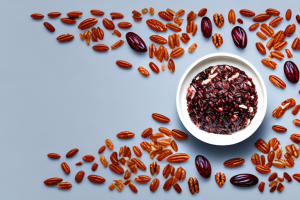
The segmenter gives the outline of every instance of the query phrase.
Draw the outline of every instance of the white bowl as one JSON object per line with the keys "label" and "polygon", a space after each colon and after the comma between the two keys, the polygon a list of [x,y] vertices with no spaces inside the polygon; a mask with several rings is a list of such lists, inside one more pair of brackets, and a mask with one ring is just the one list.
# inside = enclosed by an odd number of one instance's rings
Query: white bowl
{"label": "white bowl", "polygon": [[[186,70],[181,79],[178,86],[176,100],[177,109],[180,119],[187,130],[193,135],[200,140],[207,143],[215,145],[230,145],[238,143],[246,139],[252,135],[257,129],[260,125],[264,118],[266,112],[267,106],[267,97],[266,88],[262,78],[256,69],[251,63],[244,59],[238,56],[232,54],[226,53],[215,53],[204,56],[196,61]],[[257,112],[255,116],[252,120],[250,124],[246,128],[239,131],[235,132],[231,135],[221,135],[207,132],[199,129],[191,120],[187,111],[187,101],[186,99],[187,89],[192,81],[192,80],[196,75],[210,66],[221,65],[224,64],[231,65],[236,67],[245,72],[248,76],[252,78],[253,82],[256,86],[256,90],[258,95],[258,106]]]}

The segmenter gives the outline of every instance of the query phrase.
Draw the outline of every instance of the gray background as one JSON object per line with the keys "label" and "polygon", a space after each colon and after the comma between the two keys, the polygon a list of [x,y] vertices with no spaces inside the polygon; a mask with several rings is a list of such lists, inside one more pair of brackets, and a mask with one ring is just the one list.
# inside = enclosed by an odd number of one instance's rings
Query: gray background
{"label": "gray background", "polygon": [[[0,111],[0,121],[1,133],[0,148],[1,156],[0,199],[97,199],[103,197],[111,199],[129,198],[133,199],[174,198],[178,199],[183,197],[207,199],[227,198],[236,199],[264,199],[268,198],[279,199],[286,197],[297,200],[299,183],[294,180],[290,183],[283,183],[286,187],[282,193],[275,192],[270,194],[268,185],[262,195],[255,186],[250,188],[236,188],[228,182],[231,177],[239,173],[252,173],[258,176],[261,181],[267,182],[268,175],[263,175],[256,172],[249,158],[257,151],[253,144],[259,137],[267,141],[276,136],[284,147],[292,143],[289,138],[292,133],[296,133],[300,130],[292,124],[294,117],[289,109],[282,119],[271,118],[271,111],[284,100],[292,97],[299,101],[298,84],[294,85],[288,82],[283,73],[283,65],[286,60],[276,61],[279,65],[275,71],[261,65],[262,55],[256,50],[255,43],[262,40],[256,36],[256,32],[249,32],[248,27],[254,23],[251,18],[241,17],[238,11],[244,8],[252,10],[259,14],[271,7],[281,10],[281,16],[285,16],[286,9],[291,8],[293,12],[292,19],[288,21],[284,20],[274,31],[284,29],[289,24],[296,23],[295,18],[300,1],[224,1],[220,0],[210,1],[135,1],[99,1],[94,0],[68,1],[57,0],[47,1],[32,0],[28,1],[2,0],[0,10],[1,32]],[[197,140],[190,133],[188,141],[178,141],[179,151],[188,153],[192,159],[180,165],[187,171],[187,177],[197,177],[200,185],[200,193],[192,196],[188,190],[187,179],[180,183],[183,191],[179,196],[173,189],[167,192],[162,189],[165,180],[161,174],[153,176],[162,180],[159,189],[154,193],[149,192],[149,184],[135,184],[139,192],[134,195],[126,185],[122,192],[108,190],[108,186],[113,180],[122,178],[100,164],[97,152],[107,138],[112,140],[117,151],[121,145],[134,146],[143,141],[140,135],[144,129],[151,127],[156,131],[162,125],[151,118],[151,114],[155,112],[161,113],[171,118],[171,122],[165,126],[170,129],[174,128],[186,131],[178,117],[175,104],[175,96],[179,80],[186,69],[197,59],[205,55],[217,52],[226,52],[236,54],[248,60],[258,69],[266,84],[268,96],[268,107],[265,119],[259,129],[247,140],[235,145],[222,147],[209,145]],[[103,53],[95,52],[92,48],[95,42],[88,46],[78,37],[81,32],[77,27],[82,20],[91,17],[90,9],[101,9],[107,14],[99,18],[98,24],[105,32],[104,40],[100,42],[110,46],[120,39],[102,27],[102,19],[109,16],[109,12],[122,12],[125,16],[123,20],[114,20],[115,24],[121,21],[129,21],[134,25],[129,30],[141,35],[148,47],[151,43],[149,36],[157,33],[148,28],[145,21],[150,18],[159,19],[157,12],[170,8],[174,10],[185,9],[184,21],[182,27],[185,33],[187,13],[192,10],[197,13],[203,7],[208,8],[207,16],[211,19],[214,13],[223,13],[226,24],[220,29],[213,24],[213,32],[221,33],[225,42],[219,49],[215,48],[210,39],[206,39],[202,36],[199,25],[202,18],[197,17],[198,31],[188,44],[180,44],[187,51],[183,56],[175,60],[176,70],[174,75],[167,70],[158,74],[151,73],[148,78],[142,77],[136,69],[140,66],[148,67],[150,61],[160,64],[156,59],[150,60],[147,53],[138,53],[133,51],[126,42],[122,47]],[[248,47],[242,51],[232,43],[231,30],[234,26],[228,23],[228,11],[234,9],[238,18],[242,18],[244,22],[242,26],[248,33]],[[212,177],[204,180],[198,173],[194,165],[194,157],[199,154],[206,156],[212,164]],[[58,19],[48,19],[47,12],[59,11],[64,18],[68,12],[77,10],[84,13],[75,25],[65,25]],[[97,174],[105,177],[107,181],[101,185],[93,184],[85,178],[79,185],[73,179],[78,170],[84,170],[86,175]],[[60,177],[73,184],[73,188],[67,191],[45,186],[42,181],[51,177]],[[85,163],[81,166],[74,166],[86,154],[93,154],[100,165],[96,173],[90,170],[92,163]],[[131,13],[134,9],[140,11],[145,8],[154,7],[156,16],[144,15],[141,22],[134,22]],[[235,157],[245,158],[246,162],[242,167],[230,169],[223,167],[223,161]],[[272,74],[278,76],[287,83],[287,88],[283,90],[273,85],[267,78]],[[118,133],[127,130],[136,133],[136,138],[127,141],[119,140],[114,136]],[[225,172],[227,179],[225,185],[220,189],[215,182],[214,176],[218,171]],[[281,177],[285,170],[291,175],[299,171],[299,158],[292,169],[272,168],[272,172],[278,172]],[[67,33],[75,35],[75,40],[63,44],[56,41],[56,36]],[[120,59],[133,63],[133,69],[120,69],[114,62]],[[288,127],[288,132],[283,134],[275,133],[271,128],[275,123]],[[138,174],[149,174],[149,165],[152,161],[144,150],[142,160],[148,167],[147,172],[139,171]],[[70,159],[66,159],[65,155],[71,148],[80,148],[79,154]],[[60,165],[64,160],[71,166],[71,172],[68,176],[62,171]],[[43,25],[44,20],[50,22],[57,30],[51,34]],[[46,155],[51,152],[62,154],[62,158],[58,160],[51,160]],[[195,41],[199,45],[195,53],[188,53],[187,48]],[[29,16],[35,12],[45,14],[45,19],[35,20]],[[289,49],[294,38],[299,35],[299,24],[293,36],[287,39]],[[299,52],[292,51],[295,57],[291,59],[299,65]],[[112,151],[105,150],[104,155],[108,158]],[[173,32],[158,33],[165,37]],[[121,30],[123,41],[127,30]],[[164,160],[160,164],[162,169],[167,164]]]}

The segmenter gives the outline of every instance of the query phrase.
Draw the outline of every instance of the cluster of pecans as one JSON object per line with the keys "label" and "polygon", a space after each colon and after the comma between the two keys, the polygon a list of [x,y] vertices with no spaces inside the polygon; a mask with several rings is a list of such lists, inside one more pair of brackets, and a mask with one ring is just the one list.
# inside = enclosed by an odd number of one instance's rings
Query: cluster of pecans
{"label": "cluster of pecans", "polygon": [[[139,169],[145,171],[147,168],[143,162],[139,159],[142,155],[142,152],[138,146],[133,146],[132,149],[128,146],[120,147],[119,153],[113,151],[115,147],[110,139],[106,139],[105,144],[98,150],[98,154],[102,154],[106,148],[112,151],[110,158],[111,165],[103,154],[100,157],[100,163],[106,168],[107,166],[113,172],[120,175],[124,175],[124,181],[120,180],[114,180],[109,186],[109,190],[113,190],[115,188],[121,192],[126,184],[135,193],[139,192],[130,178],[132,173],[136,174]],[[149,128],[142,132],[141,137],[144,138],[150,137],[153,142],[142,142],[140,145],[142,149],[150,154],[150,158],[152,159],[156,158],[157,161],[163,161],[166,157],[166,161],[170,163],[179,163],[187,161],[190,157],[184,153],[173,153],[171,149],[176,152],[178,151],[178,147],[175,141],[170,139],[172,137],[177,140],[187,140],[188,135],[178,130],[174,129],[171,131],[164,127],[159,127],[159,133],[153,134],[153,129]],[[168,164],[164,167],[162,174],[166,180],[170,174],[172,176],[166,182],[162,188],[166,191],[173,187],[180,194],[182,190],[177,181],[183,181],[186,176],[186,171],[181,167],[177,168],[177,171],[172,165]],[[55,177],[43,181],[47,185],[57,185],[58,188],[63,189],[70,189],[73,185],[68,182],[63,182],[62,178]],[[135,136],[134,132],[124,131],[117,134],[116,137],[120,139],[129,139]],[[91,182],[98,183],[103,183],[107,180],[101,176],[92,174],[87,177]],[[160,114],[154,113],[152,116],[154,120],[163,123],[171,122],[169,118]],[[150,181],[152,177],[145,175],[140,175],[134,178],[135,182],[144,184]],[[150,173],[153,177],[154,173],[159,174],[160,170],[160,165],[155,161],[150,164]],[[150,191],[155,192],[159,185],[159,179],[155,178],[150,185]],[[75,176],[75,180],[78,184],[83,180],[85,173],[82,169]],[[80,150],[76,148],[71,150],[66,154],[66,158],[70,158],[76,155]],[[61,163],[62,170],[67,174],[70,174],[71,170],[69,166],[66,162]],[[85,162],[94,162],[95,158],[93,155],[86,155],[81,158]],[[61,156],[55,153],[49,153],[47,157],[54,159],[59,159]],[[91,168],[92,171],[96,171],[99,165],[95,162]],[[81,161],[75,164],[78,166],[84,163]],[[132,151],[137,158],[132,158]],[[122,166],[127,167],[125,172]]]}
{"label": "cluster of pecans", "polygon": [[[251,158],[252,163],[257,166],[255,168],[259,173],[266,174],[271,173],[271,168],[272,166],[280,168],[289,168],[293,167],[295,163],[294,159],[299,157],[300,147],[298,150],[294,144],[288,145],[285,147],[286,153],[284,153],[280,143],[277,138],[273,138],[267,143],[261,139],[257,140],[254,145],[258,150],[267,155],[267,161],[264,155],[259,156],[256,152]],[[274,192],[276,189],[281,193],[284,188],[282,183],[285,179],[289,182],[292,181],[291,177],[285,172],[282,178],[277,176],[277,172],[271,174],[269,178],[269,182],[272,182],[268,185],[271,187],[270,192]],[[286,128],[279,126],[273,126],[273,130],[280,132],[286,132]],[[299,142],[300,135],[294,133],[291,137],[291,141]],[[262,193],[264,190],[265,183],[261,182],[258,188]],[[299,181],[297,174],[294,175],[295,180]]]}
{"label": "cluster of pecans", "polygon": [[[274,109],[273,113],[272,111],[272,116],[278,118],[282,117],[285,113],[287,109],[293,108],[292,112],[290,112],[294,115],[297,115],[300,109],[300,104],[296,105],[296,101],[292,98],[291,98],[282,102],[281,105]],[[292,121],[296,126],[300,126],[300,120],[298,119],[296,119]]]}

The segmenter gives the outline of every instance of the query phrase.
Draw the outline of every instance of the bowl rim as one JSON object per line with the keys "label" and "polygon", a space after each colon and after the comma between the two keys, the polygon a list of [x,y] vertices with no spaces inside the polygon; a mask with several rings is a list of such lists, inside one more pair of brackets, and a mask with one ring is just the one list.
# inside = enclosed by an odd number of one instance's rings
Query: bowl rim
{"label": "bowl rim", "polygon": [[[251,136],[258,129],[262,122],[265,116],[267,108],[267,96],[266,87],[264,82],[260,74],[257,70],[250,62],[243,58],[234,54],[222,52],[218,52],[220,53],[214,53],[206,55],[200,58],[191,64],[186,70],[182,76],[180,80],[177,88],[176,99],[176,104],[177,112],[181,121],[186,129],[196,138],[204,142],[212,145],[223,146],[231,145],[239,143],[245,140]],[[226,57],[230,57],[241,61],[251,68],[254,72],[258,79],[261,85],[264,98],[262,100],[264,109],[261,115],[261,119],[257,122],[257,125],[253,128],[252,133],[245,137],[230,143],[222,144],[218,144],[205,140],[198,135],[194,134],[190,127],[185,121],[180,110],[180,92],[184,81],[189,72],[199,63],[207,59],[214,57],[222,57],[220,56]]]}

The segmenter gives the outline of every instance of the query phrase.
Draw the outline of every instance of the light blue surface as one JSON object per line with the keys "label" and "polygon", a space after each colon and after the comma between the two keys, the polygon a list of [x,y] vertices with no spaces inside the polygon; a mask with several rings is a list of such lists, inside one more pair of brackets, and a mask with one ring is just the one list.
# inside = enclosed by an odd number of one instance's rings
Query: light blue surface
{"label": "light blue surface", "polygon": [[[251,156],[258,151],[253,144],[259,137],[267,141],[274,137],[279,139],[283,147],[291,143],[289,136],[293,133],[299,133],[299,128],[291,124],[294,117],[289,109],[281,119],[272,118],[271,113],[283,100],[293,97],[299,103],[299,84],[294,85],[288,82],[283,73],[283,65],[286,60],[276,61],[279,65],[275,71],[262,65],[260,60],[268,56],[263,56],[256,50],[255,43],[262,40],[256,36],[256,32],[249,32],[248,27],[254,23],[251,18],[241,17],[238,11],[244,8],[252,10],[259,14],[271,7],[280,10],[283,17],[288,8],[292,9],[293,15],[290,21],[284,20],[274,31],[283,30],[289,24],[296,23],[295,17],[299,7],[299,1],[224,1],[220,0],[210,1],[105,1],[88,0],[84,1],[42,1],[32,0],[28,1],[2,0],[0,9],[1,35],[0,106],[0,126],[1,131],[0,150],[1,154],[0,199],[6,200],[33,199],[51,200],[56,199],[120,199],[124,198],[137,199],[180,199],[184,198],[211,199],[280,199],[284,198],[299,199],[299,183],[294,180],[290,183],[284,183],[286,189],[279,195],[277,191],[270,195],[268,184],[268,175],[259,174],[250,160]],[[149,192],[149,184],[135,184],[139,192],[134,195],[126,185],[122,192],[108,190],[109,184],[114,180],[123,178],[102,167],[99,161],[98,149],[103,145],[105,139],[111,138],[117,152],[120,146],[138,146],[144,140],[140,136],[141,132],[151,126],[156,133],[161,125],[150,117],[153,112],[161,113],[171,118],[171,122],[165,127],[186,131],[181,123],[177,114],[175,100],[177,86],[184,71],[197,59],[205,55],[216,52],[226,52],[239,55],[252,63],[260,73],[266,84],[268,96],[267,114],[260,128],[248,140],[232,146],[222,147],[209,145],[197,140],[191,134],[187,141],[178,141],[179,152],[187,152],[191,157],[188,162],[174,166],[182,166],[187,172],[187,179],[180,183],[183,192],[179,195],[172,189],[166,193],[162,188],[165,181],[161,174],[153,176],[161,180],[159,189],[154,193]],[[151,43],[149,36],[157,33],[148,28],[145,21],[150,18],[159,19],[157,12],[170,8],[177,12],[180,8],[186,10],[182,27],[185,33],[187,13],[192,9],[196,14],[203,7],[208,8],[207,16],[213,21],[212,17],[215,12],[222,13],[225,19],[225,25],[219,29],[213,23],[213,32],[221,33],[225,43],[217,50],[211,40],[203,37],[199,26],[201,18],[197,17],[195,21],[198,25],[198,31],[188,44],[180,43],[187,53],[175,60],[176,70],[174,75],[167,70],[158,74],[151,73],[147,78],[141,76],[137,70],[140,65],[147,68],[150,61],[160,64],[156,59],[149,59],[148,53],[138,53],[133,51],[126,42],[120,48],[103,53],[94,51],[92,47],[95,43],[88,46],[79,37],[79,33],[84,33],[76,27],[81,21],[92,16],[89,10],[98,9],[105,11],[104,17],[98,17],[98,25],[105,31],[104,41],[98,42],[110,46],[120,39],[102,27],[102,19],[109,16],[109,12],[122,12],[125,17],[121,20],[114,20],[115,24],[122,21],[130,21],[134,26],[127,30],[120,30],[123,41],[127,31],[133,31],[142,37],[148,47]],[[243,50],[236,48],[231,37],[231,31],[234,26],[228,23],[227,15],[230,9],[234,9],[238,18],[242,18],[244,22],[242,26],[248,33],[248,47]],[[252,173],[258,176],[260,180],[266,182],[265,192],[261,195],[256,186],[250,188],[237,188],[229,183],[229,178],[239,173]],[[194,157],[199,154],[208,158],[212,166],[212,176],[209,180],[201,178],[194,165]],[[47,13],[56,11],[61,13],[64,18],[67,12],[81,10],[84,16],[73,25],[65,25],[58,19],[48,19]],[[44,179],[58,176],[73,184],[73,188],[66,192],[55,187],[48,187],[43,184]],[[75,183],[74,176],[80,170],[84,170],[86,175],[97,174],[106,178],[106,183],[101,185],[92,184],[86,177],[80,184]],[[140,11],[144,8],[154,7],[156,15],[145,14],[141,22],[134,22],[131,13],[134,9]],[[245,158],[246,162],[242,167],[230,169],[223,167],[223,161],[236,157]],[[99,166],[96,172],[91,171],[92,163],[85,163],[81,166],[74,166],[86,154],[94,155]],[[188,188],[187,180],[190,176],[199,178],[200,193],[192,196]],[[274,86],[267,78],[272,74],[278,76],[287,83],[287,88],[283,90]],[[136,137],[132,140],[122,141],[114,137],[117,133],[126,130],[136,133]],[[282,169],[272,168],[272,172],[278,172],[280,177],[285,170],[290,174],[299,173],[300,162],[298,158],[294,167],[290,169]],[[223,187],[219,188],[215,182],[214,175],[219,171],[226,174],[227,180]],[[64,44],[56,42],[56,37],[65,33],[74,34],[75,40]],[[139,170],[138,175],[145,174],[150,175],[149,165],[152,161],[147,153],[143,151],[142,161],[147,165],[147,172]],[[133,69],[120,69],[114,62],[119,59],[133,63]],[[288,127],[288,132],[283,134],[275,133],[271,128],[274,123]],[[71,148],[80,148],[79,154],[70,159],[66,159],[65,155]],[[60,165],[64,160],[70,165],[71,172],[68,176],[62,171]],[[51,34],[42,24],[46,21],[50,22],[57,30]],[[51,152],[62,154],[62,158],[58,160],[51,160],[46,155]],[[45,18],[41,20],[33,20],[30,15],[37,12],[44,14]],[[194,53],[190,53],[186,50],[194,41],[199,45]],[[299,24],[297,30],[291,37],[287,38],[289,49],[294,38],[299,35]],[[300,66],[299,52],[292,51],[295,57],[291,59]],[[169,30],[158,34],[165,37],[174,33]],[[111,152],[106,149],[104,154],[108,160]],[[164,160],[161,164],[161,171],[167,163]]]}

